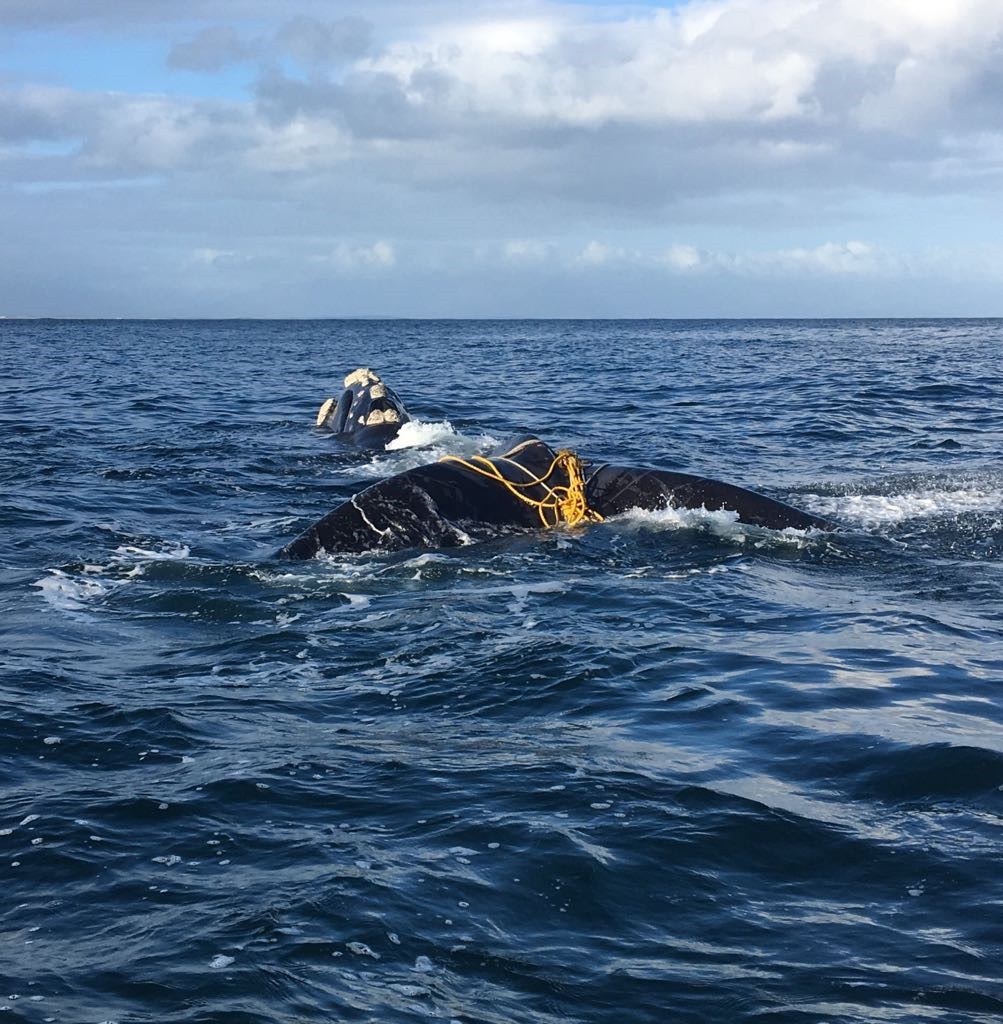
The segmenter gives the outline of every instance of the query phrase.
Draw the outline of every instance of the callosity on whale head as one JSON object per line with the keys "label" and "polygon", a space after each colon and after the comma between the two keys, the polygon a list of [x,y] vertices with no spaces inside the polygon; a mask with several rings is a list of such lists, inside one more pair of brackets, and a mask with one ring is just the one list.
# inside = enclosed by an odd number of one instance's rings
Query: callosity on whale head
{"label": "callosity on whale head", "polygon": [[363,447],[383,447],[395,437],[403,424],[409,421],[410,417],[402,401],[394,391],[384,383],[378,374],[367,368],[359,368],[344,379],[344,389],[339,397],[326,399],[317,414],[316,425],[330,430],[337,435]]}

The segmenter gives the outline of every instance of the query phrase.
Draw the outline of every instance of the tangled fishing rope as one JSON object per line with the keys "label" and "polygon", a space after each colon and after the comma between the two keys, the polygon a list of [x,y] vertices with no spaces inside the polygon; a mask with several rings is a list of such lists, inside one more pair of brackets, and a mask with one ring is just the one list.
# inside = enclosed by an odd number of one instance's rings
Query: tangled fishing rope
{"label": "tangled fishing rope", "polygon": [[[541,477],[534,477],[524,466],[505,456],[490,459],[476,454],[469,459],[451,455],[443,457],[440,461],[457,463],[470,471],[497,482],[522,502],[536,509],[542,523],[546,528],[561,525],[575,526],[583,522],[602,522],[604,517],[588,506],[585,493],[584,472],[580,458],[570,449],[561,449],[556,455],[546,472]],[[515,482],[504,477],[498,467],[499,461],[511,465],[530,477],[527,481]],[[541,499],[534,498],[525,492],[537,485],[546,489],[546,496]],[[551,477],[562,470],[567,478],[567,484],[549,484]],[[516,447],[509,455],[518,452]]]}

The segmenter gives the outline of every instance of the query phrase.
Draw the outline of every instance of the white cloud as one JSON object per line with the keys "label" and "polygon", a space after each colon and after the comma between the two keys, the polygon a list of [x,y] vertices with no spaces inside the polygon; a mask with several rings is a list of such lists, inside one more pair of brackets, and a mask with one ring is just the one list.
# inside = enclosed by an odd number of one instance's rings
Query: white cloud
{"label": "white cloud", "polygon": [[[450,82],[453,109],[473,114],[585,126],[613,122],[638,123],[775,122],[794,119],[828,128],[841,120],[845,127],[900,128],[902,116],[940,118],[965,87],[976,83],[980,71],[994,67],[1003,19],[1003,6],[995,0],[962,0],[941,4],[900,0],[772,0],[722,0],[698,2],[615,21],[591,21],[584,15],[552,6],[546,17],[448,24],[431,27],[422,39],[391,43],[382,54],[360,63],[359,68],[393,77],[410,103],[419,106],[429,101],[421,82],[434,75]],[[850,89],[833,94],[826,76],[841,75]]]}
{"label": "white cloud", "polygon": [[596,240],[590,240],[580,251],[576,257],[576,262],[588,266],[602,266],[612,263],[621,262],[629,258],[629,253],[623,248],[606,244]]}
{"label": "white cloud", "polygon": [[234,250],[223,250],[205,247],[193,251],[189,259],[189,263],[197,266],[210,267],[222,267],[242,264],[250,261],[250,257],[241,254]]}
{"label": "white cloud", "polygon": [[[479,274],[492,303],[497,277],[539,289],[541,311],[556,277],[578,297],[594,282],[696,293],[726,278],[732,285],[808,281],[827,293],[833,280],[849,288],[931,278],[1000,280],[992,226],[1003,214],[1003,3],[996,0],[691,0],[661,9],[536,0],[343,3],[334,19],[327,0],[294,0],[280,12],[262,0],[181,0],[169,6],[119,1],[11,0],[0,12],[8,49],[26,45],[17,24],[62,26],[50,70],[0,78],[0,205],[9,235],[45,254],[67,233],[144,253],[160,244],[164,267],[227,267],[207,280],[260,281],[283,272],[298,287],[341,278],[354,295],[411,276],[414,293],[453,289],[449,275]],[[163,65],[116,92],[95,88],[97,53],[122,56],[121,69],[133,68],[159,33]],[[59,71],[55,56],[85,35],[92,58],[78,69]]]}
{"label": "white cloud", "polygon": [[[656,206],[691,194],[722,194],[737,188],[842,187],[918,191],[999,179],[1003,167],[989,152],[1003,137],[998,115],[1003,89],[997,69],[1003,49],[1003,5],[996,0],[965,0],[935,5],[902,0],[695,0],[679,7],[598,20],[580,7],[525,4],[520,18],[484,20],[475,6],[463,19],[431,22],[408,37],[375,44],[368,23],[351,15],[331,22],[298,15],[253,38],[224,23],[210,26],[173,48],[173,62],[205,69],[253,57],[264,65],[254,102],[207,100],[162,95],[90,93],[32,85],[0,94],[0,140],[79,139],[81,151],[60,161],[65,167],[198,171],[225,160],[238,172],[312,174],[348,159],[366,164],[367,172],[427,189],[462,183],[492,197],[506,191],[618,206]],[[278,58],[293,52],[312,69],[302,77],[278,69]]]}
{"label": "white cloud", "polygon": [[502,257],[505,262],[516,264],[523,264],[542,263],[552,258],[554,254],[554,248],[548,243],[532,239],[515,239],[505,242],[502,248]]}
{"label": "white cloud", "polygon": [[[628,268],[638,273],[659,272],[675,277],[771,279],[854,278],[871,281],[940,278],[951,279],[973,274],[985,280],[1003,280],[1003,248],[995,246],[961,250],[955,247],[929,246],[912,250],[896,249],[861,240],[827,241],[811,246],[742,249],[704,248],[681,242],[647,249],[631,248],[592,239],[579,249],[542,239],[528,239],[506,243],[494,253],[494,259],[505,264],[529,264],[574,276],[615,267]],[[490,255],[480,247],[475,254],[483,261]]]}
{"label": "white cloud", "polygon": [[703,261],[700,252],[694,246],[682,244],[673,244],[665,251],[663,258],[666,264],[677,271],[688,271],[693,270],[700,266]]}
{"label": "white cloud", "polygon": [[813,247],[795,247],[782,249],[736,252],[710,252],[701,254],[701,264],[737,274],[756,276],[852,275],[857,274],[872,276],[892,271],[904,272],[909,270],[897,256],[866,242],[851,240],[844,242],[826,242]]}
{"label": "white cloud", "polygon": [[368,245],[360,244],[339,243],[332,252],[330,260],[342,270],[351,271],[362,269],[391,269],[397,262],[396,248],[389,242],[380,240]]}

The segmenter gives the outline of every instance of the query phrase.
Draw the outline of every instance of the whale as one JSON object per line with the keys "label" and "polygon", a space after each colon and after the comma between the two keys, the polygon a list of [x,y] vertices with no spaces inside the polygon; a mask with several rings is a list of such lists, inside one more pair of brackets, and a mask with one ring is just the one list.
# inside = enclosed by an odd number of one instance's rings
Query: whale
{"label": "whale", "polygon": [[383,448],[398,435],[401,427],[411,419],[403,402],[394,390],[384,383],[380,376],[369,368],[360,368],[345,376],[341,395],[325,399],[316,417],[316,426],[330,431],[339,438],[363,448]]}
{"label": "whale", "polygon": [[671,508],[725,510],[736,514],[738,522],[774,530],[836,531],[838,524],[752,490],[700,476],[648,468],[585,462],[568,451],[556,451],[538,437],[523,433],[486,455],[466,459],[453,456],[391,476],[362,490],[318,520],[276,553],[278,558],[298,560],[325,554],[455,547],[513,532],[596,523],[635,509],[655,511]]}

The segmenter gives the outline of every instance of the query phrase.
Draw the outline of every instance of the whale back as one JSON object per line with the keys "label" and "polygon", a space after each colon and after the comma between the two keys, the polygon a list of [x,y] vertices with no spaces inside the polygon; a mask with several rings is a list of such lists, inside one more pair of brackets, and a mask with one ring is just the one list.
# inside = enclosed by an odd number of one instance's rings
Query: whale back
{"label": "whale back", "polygon": [[837,524],[746,488],[694,475],[652,469],[627,467],[607,464],[591,470],[586,481],[586,494],[589,506],[605,517],[622,514],[633,509],[655,511],[671,507],[679,508],[734,511],[741,522],[770,529],[815,529],[829,531],[837,529]]}
{"label": "whale back", "polygon": [[[510,527],[530,528],[542,526],[537,509],[498,482],[462,461],[442,461],[403,472],[366,488],[313,524],[277,554],[280,558],[302,559],[325,553],[399,550],[411,547],[452,547],[493,536]],[[546,485],[525,486],[527,482],[543,474],[553,462],[556,453],[540,439],[524,436],[515,439],[502,453],[485,458],[509,482],[524,485],[522,491],[533,500],[546,498]]]}

